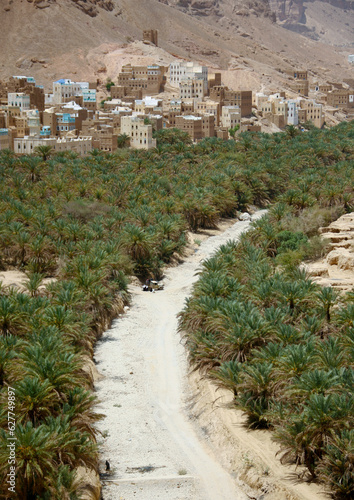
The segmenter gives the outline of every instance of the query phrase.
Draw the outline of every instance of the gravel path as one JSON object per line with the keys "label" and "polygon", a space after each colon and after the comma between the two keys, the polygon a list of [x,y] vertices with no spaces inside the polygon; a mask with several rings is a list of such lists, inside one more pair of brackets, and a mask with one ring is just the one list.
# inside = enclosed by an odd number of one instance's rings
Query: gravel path
{"label": "gravel path", "polygon": [[[110,461],[111,469],[103,478],[103,500],[110,500],[246,500],[247,496],[240,489],[230,474],[222,467],[209,446],[203,432],[189,416],[186,402],[191,393],[186,381],[188,368],[185,352],[177,332],[177,313],[182,310],[186,297],[190,295],[192,285],[197,279],[196,273],[202,260],[211,256],[219,246],[237,237],[249,227],[249,222],[239,221],[223,233],[210,237],[201,244],[197,252],[177,267],[168,269],[164,280],[165,290],[154,293],[142,292],[140,287],[131,286],[132,304],[128,312],[114,321],[111,329],[106,332],[96,346],[95,357],[98,370],[104,376],[96,385],[97,397],[101,401],[98,410],[107,416],[97,426],[103,434],[101,449],[101,472],[104,468],[105,459]],[[262,216],[263,211],[257,213],[253,218]]]}

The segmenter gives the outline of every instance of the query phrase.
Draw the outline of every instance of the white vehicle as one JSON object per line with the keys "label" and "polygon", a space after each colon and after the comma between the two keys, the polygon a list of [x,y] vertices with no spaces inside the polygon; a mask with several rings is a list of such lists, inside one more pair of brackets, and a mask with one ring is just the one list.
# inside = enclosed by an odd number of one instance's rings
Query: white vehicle
{"label": "white vehicle", "polygon": [[157,290],[163,290],[164,288],[164,284],[165,283],[150,279],[147,279],[145,283],[142,288],[144,290],[142,291],[147,291],[154,292]]}

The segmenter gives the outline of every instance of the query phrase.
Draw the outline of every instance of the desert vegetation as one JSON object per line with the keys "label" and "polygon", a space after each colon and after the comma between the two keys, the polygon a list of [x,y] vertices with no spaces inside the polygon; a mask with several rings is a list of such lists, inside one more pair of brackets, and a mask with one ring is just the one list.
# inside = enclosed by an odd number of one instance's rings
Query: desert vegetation
{"label": "desert vegetation", "polygon": [[[85,365],[92,356],[94,342],[129,301],[128,286],[130,275],[161,277],[164,267],[173,257],[181,256],[186,245],[186,229],[216,228],[220,217],[232,217],[250,205],[263,206],[273,203],[268,219],[262,219],[238,245],[229,243],[216,258],[209,259],[181,318],[192,363],[235,392],[235,402],[249,414],[251,424],[274,428],[283,446],[283,456],[305,464],[312,475],[327,478],[337,492],[351,491],[350,455],[352,407],[350,397],[353,323],[352,296],[339,300],[331,290],[317,288],[297,267],[298,262],[324,251],[316,236],[317,228],[353,207],[353,124],[343,124],[329,131],[312,131],[296,136],[286,132],[272,135],[243,133],[234,141],[205,140],[192,146],[186,134],[168,131],[157,132],[158,148],[145,153],[122,148],[110,155],[96,150],[83,159],[72,153],[56,154],[45,149],[29,156],[17,157],[7,150],[0,153],[1,196],[0,201],[0,271],[19,269],[26,273],[25,291],[2,287],[0,298],[0,375],[1,423],[0,460],[1,494],[6,496],[8,466],[7,429],[7,406],[8,386],[16,393],[16,484],[18,497],[29,499],[80,498],[80,484],[74,470],[81,465],[98,468],[96,421],[101,417],[95,410],[96,401]],[[50,284],[43,286],[43,278],[53,278]]]}

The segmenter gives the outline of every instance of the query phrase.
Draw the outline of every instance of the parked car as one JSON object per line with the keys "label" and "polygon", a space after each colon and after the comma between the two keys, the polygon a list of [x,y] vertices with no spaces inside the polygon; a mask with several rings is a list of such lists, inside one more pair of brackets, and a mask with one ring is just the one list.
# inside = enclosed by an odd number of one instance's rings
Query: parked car
{"label": "parked car", "polygon": [[145,291],[155,292],[156,290],[160,290],[164,289],[164,284],[165,283],[150,279],[147,279],[145,283],[142,288],[144,292]]}

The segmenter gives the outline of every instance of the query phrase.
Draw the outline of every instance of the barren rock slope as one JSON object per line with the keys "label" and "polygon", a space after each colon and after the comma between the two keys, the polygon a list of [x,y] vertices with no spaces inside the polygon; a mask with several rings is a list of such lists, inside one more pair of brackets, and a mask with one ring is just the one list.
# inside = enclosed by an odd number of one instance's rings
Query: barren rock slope
{"label": "barren rock slope", "polygon": [[[265,87],[284,87],[288,79],[286,72],[295,67],[307,67],[313,77],[325,80],[338,78],[338,64],[341,68],[341,78],[350,78],[354,71],[347,61],[348,54],[353,52],[353,11],[346,7],[346,1],[333,0],[334,5],[318,0],[314,2],[284,2],[263,0],[207,0],[11,0],[3,0],[0,4],[0,20],[2,28],[0,35],[0,78],[21,74],[33,75],[41,83],[47,84],[60,77],[69,77],[77,80],[116,77],[108,60],[116,49],[130,55],[132,41],[142,40],[142,29],[150,28],[159,29],[159,46],[167,53],[178,57],[197,60],[217,69],[225,70],[232,74],[236,71],[246,74],[246,81],[254,74]],[[295,5],[305,5],[306,22],[293,23]],[[283,26],[296,30],[295,24],[303,27],[303,34],[291,31]],[[279,10],[288,16],[280,20]]]}

